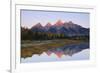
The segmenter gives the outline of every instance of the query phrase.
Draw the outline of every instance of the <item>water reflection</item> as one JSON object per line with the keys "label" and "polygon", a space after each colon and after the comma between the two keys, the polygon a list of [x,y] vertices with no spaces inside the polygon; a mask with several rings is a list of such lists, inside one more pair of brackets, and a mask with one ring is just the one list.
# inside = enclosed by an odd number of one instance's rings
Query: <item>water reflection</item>
{"label": "water reflection", "polygon": [[41,53],[43,54],[37,55],[39,54],[35,54],[31,57],[23,58],[21,58],[21,63],[26,63],[41,62],[45,62],[60,61],[75,60],[88,60],[89,58],[89,51],[90,53],[89,48],[89,43],[82,43],[78,44],[74,44],[68,45],[58,48],[54,49],[56,48],[49,49],[48,51]]}
{"label": "water reflection", "polygon": [[89,48],[89,43],[82,43],[78,44],[74,44],[68,45],[58,48],[54,49],[56,48],[50,49],[47,51],[46,52],[46,53],[49,57],[52,53],[56,54],[60,59],[62,56],[63,55],[67,55],[72,56],[72,55],[81,51],[85,49]]}

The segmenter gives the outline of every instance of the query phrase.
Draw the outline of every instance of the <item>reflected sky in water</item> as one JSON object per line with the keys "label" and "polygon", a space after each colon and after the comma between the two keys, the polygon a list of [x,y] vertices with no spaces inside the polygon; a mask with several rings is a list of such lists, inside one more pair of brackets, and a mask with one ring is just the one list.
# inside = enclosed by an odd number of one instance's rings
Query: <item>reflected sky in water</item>
{"label": "reflected sky in water", "polygon": [[89,54],[90,52],[89,47],[89,43],[82,43],[78,44],[73,44],[61,47],[54,49],[56,48],[52,49],[47,50],[49,51],[44,52],[40,55],[36,54],[31,57],[25,58],[21,58],[21,63],[25,63],[38,62],[45,62],[60,61],[75,60],[88,60],[89,58]]}

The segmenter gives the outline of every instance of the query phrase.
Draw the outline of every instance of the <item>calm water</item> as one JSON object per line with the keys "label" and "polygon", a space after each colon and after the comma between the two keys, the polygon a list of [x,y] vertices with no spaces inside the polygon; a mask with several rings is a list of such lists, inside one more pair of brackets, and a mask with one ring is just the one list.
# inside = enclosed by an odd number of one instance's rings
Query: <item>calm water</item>
{"label": "calm water", "polygon": [[60,61],[75,60],[88,60],[89,58],[89,52],[90,54],[89,47],[89,43],[79,43],[81,44],[76,44],[66,45],[62,47],[51,49],[48,50],[50,51],[44,52],[40,55],[37,54],[32,56],[32,57],[25,58],[21,58],[21,63],[25,63],[38,62],[47,62],[56,61]]}

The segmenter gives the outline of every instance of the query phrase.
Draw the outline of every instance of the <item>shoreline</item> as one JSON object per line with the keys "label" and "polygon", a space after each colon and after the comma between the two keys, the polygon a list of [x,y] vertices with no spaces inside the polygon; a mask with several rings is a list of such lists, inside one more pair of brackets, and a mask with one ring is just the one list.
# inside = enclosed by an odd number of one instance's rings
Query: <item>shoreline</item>
{"label": "shoreline", "polygon": [[25,42],[25,40],[22,44],[21,42],[21,58],[25,58],[30,57],[35,54],[41,55],[42,53],[47,51],[51,49],[54,49],[65,46],[65,45],[78,44],[87,42],[88,41],[78,40],[64,39],[61,39],[57,40],[51,40],[47,41],[49,40],[43,41],[38,42],[40,41],[36,42],[38,41],[31,41]]}

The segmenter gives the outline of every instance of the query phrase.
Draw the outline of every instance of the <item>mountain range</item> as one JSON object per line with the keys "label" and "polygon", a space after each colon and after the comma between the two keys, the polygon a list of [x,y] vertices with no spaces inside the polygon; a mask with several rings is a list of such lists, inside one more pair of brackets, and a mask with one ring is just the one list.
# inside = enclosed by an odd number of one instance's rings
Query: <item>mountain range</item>
{"label": "mountain range", "polygon": [[66,22],[62,22],[62,20],[59,20],[54,24],[53,25],[49,22],[44,26],[43,27],[41,23],[38,23],[31,28],[31,31],[36,32],[43,32],[50,33],[59,34],[63,34],[67,36],[89,36],[89,28],[85,28],[79,25],[72,22],[73,21]]}

